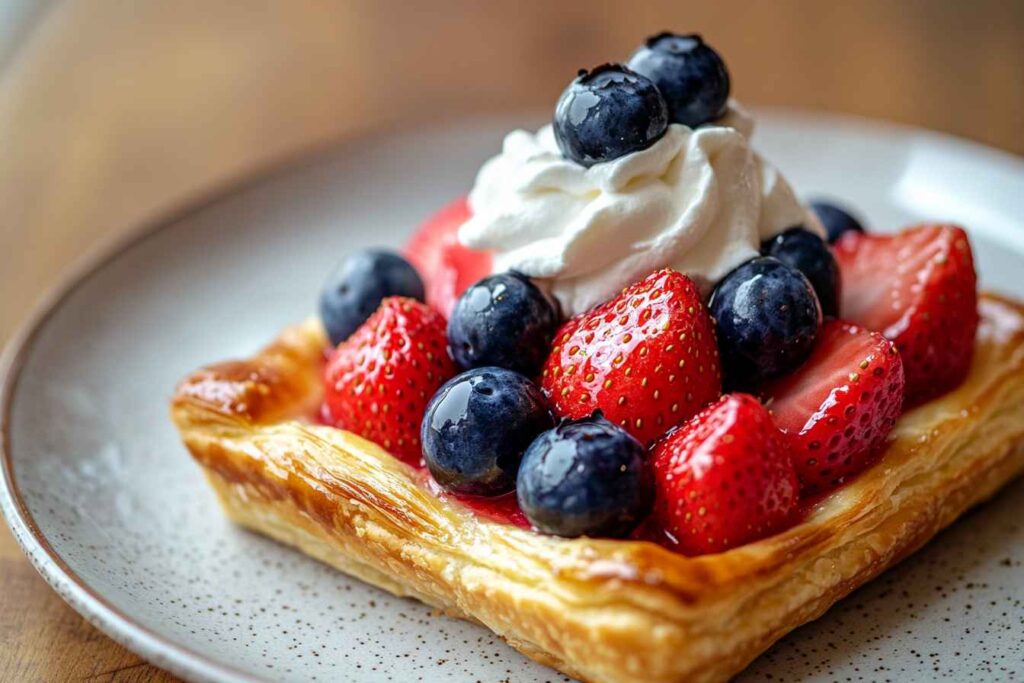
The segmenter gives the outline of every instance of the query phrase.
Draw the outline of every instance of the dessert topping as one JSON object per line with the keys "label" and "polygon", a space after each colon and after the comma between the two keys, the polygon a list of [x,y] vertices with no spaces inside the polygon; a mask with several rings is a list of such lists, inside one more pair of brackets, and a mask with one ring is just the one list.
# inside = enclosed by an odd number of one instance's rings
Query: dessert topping
{"label": "dessert topping", "polygon": [[774,258],[760,257],[745,263],[725,277],[712,294],[709,307],[716,324],[717,336],[726,388],[755,391],[764,381],[793,371],[803,363],[812,352],[822,319],[821,309],[811,284],[802,273]]}
{"label": "dessert topping", "polygon": [[861,222],[851,214],[849,210],[834,203],[823,200],[813,200],[808,204],[824,226],[828,243],[833,244],[846,232],[850,231],[863,233],[865,230]]}
{"label": "dessert topping", "polygon": [[404,254],[417,269],[424,280],[426,287],[426,302],[447,317],[450,313],[458,298],[467,287],[492,272],[492,258],[488,252],[471,250],[460,243],[457,234],[460,228],[469,218],[470,212],[467,199],[461,198],[443,207],[421,225],[406,244]]}
{"label": "dessert topping", "polygon": [[904,363],[908,406],[916,405],[942,394],[961,383],[969,371],[978,322],[976,280],[971,248],[964,229],[949,225],[923,225],[892,235],[867,235],[855,232],[845,234],[834,247],[844,282],[842,305],[843,316],[853,322],[882,333],[896,344]]}
{"label": "dessert topping", "polygon": [[424,459],[431,473],[440,485],[452,492],[482,496],[494,496],[513,490],[522,454],[537,435],[554,425],[547,403],[540,389],[521,374],[503,368],[483,367],[462,373],[445,384],[428,404],[422,426],[422,435]]}
{"label": "dessert topping", "polygon": [[720,395],[721,377],[713,324],[694,284],[682,274],[667,269],[654,272],[606,303],[569,321],[556,334],[554,346],[544,367],[541,382],[559,416],[576,419],[586,417],[599,408],[610,421],[621,426],[646,445],[674,426],[681,423]]}
{"label": "dessert topping", "polygon": [[660,92],[650,80],[619,64],[605,64],[588,71],[582,70],[564,91],[556,106],[553,125],[554,138],[563,155],[584,167],[612,160],[648,148],[664,135],[668,124],[668,115],[665,102]]}
{"label": "dessert topping", "polygon": [[631,532],[650,510],[653,497],[653,480],[645,449],[636,439],[599,415],[584,420],[565,423],[539,436],[527,450],[518,474],[517,493],[519,505],[533,526],[541,532],[562,536],[624,537]]}
{"label": "dessert topping", "polygon": [[346,339],[375,312],[383,299],[389,296],[402,296],[424,301],[424,285],[415,269],[401,257],[391,252],[377,249],[366,249],[351,253],[331,272],[321,292],[319,304],[319,312],[332,344],[337,345]]}
{"label": "dessert topping", "polygon": [[893,344],[879,334],[842,321],[828,321],[822,328],[817,345],[808,361],[802,367],[766,388],[765,395],[777,425],[788,434],[794,449],[794,463],[804,494],[815,494],[832,489],[867,467],[884,447],[888,436],[901,412],[903,402],[904,376],[902,361]]}
{"label": "dessert topping", "polygon": [[424,304],[409,298],[389,297],[384,299],[376,312],[330,355],[324,373],[326,418],[329,423],[373,441],[406,462],[416,465],[421,459],[420,424],[427,402],[443,382],[455,374],[456,369],[447,352],[444,317]]}
{"label": "dessert topping", "polygon": [[724,551],[781,530],[792,520],[798,504],[798,487],[789,443],[773,422],[768,412],[756,398],[743,394],[729,394],[707,408],[656,445],[652,453],[656,492],[654,519],[668,537],[670,544],[687,554],[695,555]]}
{"label": "dessert topping", "polygon": [[825,317],[838,317],[841,286],[841,280],[838,266],[830,248],[818,234],[812,233],[801,227],[794,227],[766,241],[762,246],[762,254],[773,257],[798,270],[807,277],[814,289]]}
{"label": "dessert topping", "polygon": [[759,253],[761,241],[798,224],[824,235],[816,217],[799,202],[784,176],[751,149],[749,138],[753,123],[735,106],[719,121],[695,129],[672,123],[663,137],[646,149],[587,168],[562,156],[549,125],[535,134],[516,130],[505,138],[502,153],[482,165],[469,199],[472,215],[459,231],[459,241],[473,249],[494,251],[493,271],[515,270],[529,276],[558,300],[564,313],[571,316],[596,306],[658,268],[668,267],[690,276],[706,296],[726,273]]}
{"label": "dessert topping", "polygon": [[467,289],[459,299],[449,319],[447,331],[451,353],[456,362],[465,369],[486,366],[498,366],[536,377],[548,354],[559,321],[556,311],[549,298],[526,277],[516,272],[497,274],[484,278]]}
{"label": "dessert topping", "polygon": [[680,35],[665,32],[651,37],[632,55],[628,63],[630,68],[652,80],[662,94],[668,107],[670,121],[694,128],[719,118],[726,112],[730,88],[730,78],[724,62],[719,55],[696,34]]}

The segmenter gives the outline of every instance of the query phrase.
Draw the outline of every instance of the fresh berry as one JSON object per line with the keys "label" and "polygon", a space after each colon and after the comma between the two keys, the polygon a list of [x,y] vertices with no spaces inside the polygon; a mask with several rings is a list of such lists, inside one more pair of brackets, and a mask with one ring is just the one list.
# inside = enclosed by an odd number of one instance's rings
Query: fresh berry
{"label": "fresh berry", "polygon": [[462,245],[458,240],[457,232],[471,215],[467,200],[462,198],[447,205],[423,223],[404,248],[404,254],[424,278],[426,289],[426,302],[447,317],[461,293],[469,286],[492,271],[492,259],[489,252],[476,251]]}
{"label": "fresh berry", "polygon": [[798,502],[798,484],[788,441],[774,424],[768,411],[752,396],[731,393],[706,409],[657,444],[652,453],[656,492],[653,520],[666,534],[670,543],[689,556],[721,552],[780,531],[792,521]]}
{"label": "fresh berry", "polygon": [[554,422],[541,390],[523,375],[510,370],[494,367],[485,367],[467,371],[448,381],[429,402],[422,424],[423,457],[435,480],[443,487],[454,492],[473,495],[492,496],[511,491],[515,485],[517,471],[524,452],[537,435],[553,426]]}
{"label": "fresh berry", "polygon": [[765,392],[777,425],[789,435],[794,451],[794,464],[804,492],[813,494],[834,488],[865,468],[885,446],[887,438],[901,412],[903,402],[904,380],[903,364],[895,346],[881,335],[842,321],[829,321],[824,324],[812,356],[800,369],[767,387]]}
{"label": "fresh berry", "polygon": [[841,280],[838,266],[830,248],[819,236],[801,227],[793,227],[762,243],[762,254],[774,257],[804,274],[813,286],[821,306],[823,315],[827,317],[837,317],[839,313],[839,306],[841,287]]}
{"label": "fresh berry", "polygon": [[553,125],[555,137],[560,150],[565,157],[587,167],[648,148],[664,135],[669,122],[665,102],[655,85],[648,79],[619,64],[605,64],[590,71],[582,70],[562,94],[556,106]]}
{"label": "fresh berry", "polygon": [[650,511],[653,498],[653,482],[644,447],[625,431],[599,416],[587,420],[565,423],[540,435],[530,446],[523,459],[517,479],[517,497],[520,507],[534,527],[541,532],[566,537],[621,537],[627,535]]}
{"label": "fresh berry", "polygon": [[695,285],[678,272],[663,268],[626,289],[614,299],[569,321],[556,334],[555,345],[543,369],[542,384],[559,416],[577,419],[589,416],[599,408],[610,421],[620,425],[646,445],[673,426],[681,423],[720,395],[721,377],[713,326]]}
{"label": "fresh berry", "polygon": [[916,405],[946,392],[961,383],[969,371],[978,321],[976,279],[971,248],[966,234],[961,228],[948,225],[924,225],[893,235],[869,235],[848,232],[834,247],[844,282],[842,305],[844,318],[880,333],[895,342],[903,361],[906,377],[906,401],[908,406]]}
{"label": "fresh berry", "polygon": [[424,304],[408,298],[388,297],[383,300],[378,310],[352,335],[338,346],[329,359],[325,371],[325,416],[333,424],[375,442],[404,461],[416,465],[421,458],[420,423],[429,399],[445,381],[457,372],[446,350],[445,321],[441,315]]}
{"label": "fresh berry", "polygon": [[321,293],[319,309],[321,318],[333,345],[337,345],[349,337],[379,306],[383,298],[390,296],[402,296],[422,301],[424,297],[424,285],[414,268],[399,255],[386,251],[370,249],[351,253],[332,271]]}
{"label": "fresh berry", "polygon": [[726,112],[730,88],[730,78],[724,63],[718,54],[696,34],[681,35],[665,32],[651,37],[633,54],[628,63],[630,68],[652,80],[663,95],[668,107],[670,121],[693,127],[715,120]]}
{"label": "fresh berry", "polygon": [[845,209],[827,201],[817,200],[809,202],[809,205],[826,229],[828,243],[833,244],[846,232],[856,232],[861,233],[865,232],[862,223]]}
{"label": "fresh berry", "polygon": [[498,366],[533,376],[537,375],[549,351],[558,323],[558,316],[552,303],[544,293],[524,275],[510,272],[489,276],[479,281],[464,292],[457,303],[448,322],[448,340],[453,358],[463,368]]}
{"label": "fresh berry", "polygon": [[709,304],[711,314],[716,322],[717,334],[726,386],[732,389],[754,390],[767,380],[793,371],[810,356],[822,319],[821,309],[811,283],[799,271],[772,257],[758,257],[736,268],[721,281],[713,292]]}

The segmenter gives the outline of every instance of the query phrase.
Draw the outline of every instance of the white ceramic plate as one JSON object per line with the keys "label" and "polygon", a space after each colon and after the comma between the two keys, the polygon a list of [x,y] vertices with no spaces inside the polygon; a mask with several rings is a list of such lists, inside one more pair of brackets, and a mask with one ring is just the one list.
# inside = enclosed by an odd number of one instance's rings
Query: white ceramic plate
{"label": "white ceramic plate", "polygon": [[[17,537],[42,574],[71,605],[112,637],[154,662],[188,678],[205,680],[558,681],[559,675],[518,655],[482,628],[438,616],[420,604],[387,595],[227,523],[168,420],[167,402],[176,381],[202,364],[255,351],[284,325],[313,311],[322,276],[345,251],[369,244],[398,245],[422,217],[468,188],[479,163],[497,150],[508,120],[431,131],[384,135],[338,149],[151,227],[93,261],[52,298],[7,351],[3,406],[3,509]],[[1001,680],[1024,673],[1024,485],[1019,481],[983,509],[969,515],[908,562],[844,601],[817,622],[792,634],[751,667],[744,680],[930,680],[941,677]],[[833,194],[860,208],[874,226],[896,226],[923,218],[955,219],[971,227],[984,286],[1024,297],[1024,161],[951,138],[890,126],[777,112],[764,117],[755,143],[785,171],[803,194]]]}

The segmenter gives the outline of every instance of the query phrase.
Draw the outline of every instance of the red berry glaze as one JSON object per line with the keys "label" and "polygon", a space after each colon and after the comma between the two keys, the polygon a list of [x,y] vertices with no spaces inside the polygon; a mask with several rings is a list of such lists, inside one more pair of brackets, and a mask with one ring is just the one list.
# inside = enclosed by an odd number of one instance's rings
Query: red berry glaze
{"label": "red berry glaze", "polygon": [[971,249],[967,236],[961,228],[949,225],[921,225],[894,235],[873,235],[851,232],[844,235],[834,247],[844,286],[841,308],[844,318],[882,334],[895,343],[903,359],[906,377],[906,401],[908,406],[920,404],[956,387],[967,375],[973,354],[975,335],[978,323],[976,277]]}
{"label": "red berry glaze", "polygon": [[866,468],[885,446],[887,438],[901,412],[904,392],[904,370],[900,355],[893,344],[878,333],[841,321],[827,321],[821,330],[817,344],[808,361],[795,372],[769,385],[765,393],[776,423],[788,435],[793,446],[794,463],[804,494],[814,494],[830,490]]}
{"label": "red berry glaze", "polygon": [[721,373],[713,325],[694,284],[678,272],[663,268],[626,289],[614,299],[565,323],[555,336],[555,344],[544,366],[541,382],[558,416],[579,419],[600,409],[609,420],[622,426],[645,445],[650,443],[673,426],[680,424],[721,394]]}
{"label": "red berry glaze", "polygon": [[690,556],[721,552],[772,534],[786,527],[793,520],[798,504],[798,485],[788,441],[775,425],[765,407],[754,397],[744,394],[728,394],[655,445],[651,457],[655,474],[656,496],[652,522],[668,536],[670,546]]}
{"label": "red berry glaze", "polygon": [[409,464],[418,465],[421,458],[420,427],[427,403],[443,383],[456,374],[455,365],[447,353],[444,318],[434,310],[415,300],[399,297],[389,297],[384,299],[376,312],[331,354],[325,369],[325,412],[329,423],[373,441]]}
{"label": "red berry glaze", "polygon": [[472,284],[491,273],[492,261],[490,253],[472,250],[462,245],[457,238],[458,229],[471,215],[467,200],[463,197],[447,205],[424,222],[404,247],[404,255],[417,270],[425,282],[427,303],[448,317],[460,295]]}

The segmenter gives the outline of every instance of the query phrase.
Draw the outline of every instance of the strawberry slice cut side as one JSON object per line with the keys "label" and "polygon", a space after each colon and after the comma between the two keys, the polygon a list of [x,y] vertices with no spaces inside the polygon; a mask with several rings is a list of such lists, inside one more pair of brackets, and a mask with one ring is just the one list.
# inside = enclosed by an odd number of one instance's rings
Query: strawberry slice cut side
{"label": "strawberry slice cut side", "polygon": [[897,344],[905,366],[907,401],[908,406],[918,405],[955,388],[966,377],[971,364],[978,321],[977,302],[977,283],[970,243],[964,229],[950,225],[921,225],[893,235],[871,235],[853,232],[845,234],[834,247],[844,283],[842,310],[846,319],[880,333]]}
{"label": "strawberry slice cut side", "polygon": [[902,360],[894,345],[880,334],[843,321],[828,321],[822,329],[818,344],[808,361],[796,372],[767,386],[766,395],[776,423],[789,437],[794,449],[794,462],[803,493],[813,494],[831,490],[870,465],[886,445],[887,438],[902,410],[905,382]]}

